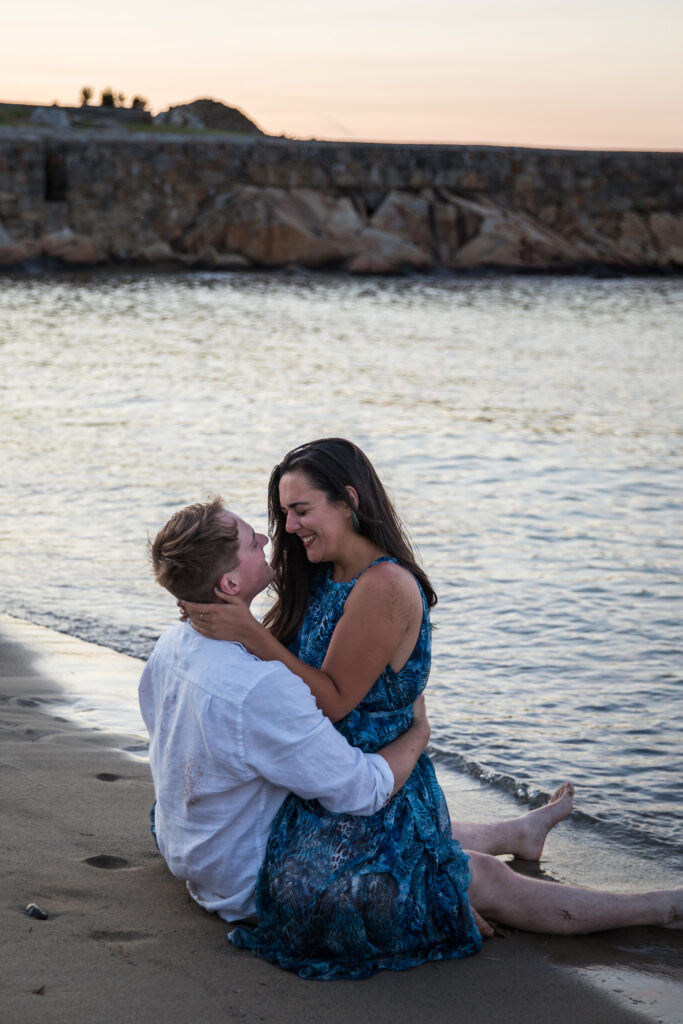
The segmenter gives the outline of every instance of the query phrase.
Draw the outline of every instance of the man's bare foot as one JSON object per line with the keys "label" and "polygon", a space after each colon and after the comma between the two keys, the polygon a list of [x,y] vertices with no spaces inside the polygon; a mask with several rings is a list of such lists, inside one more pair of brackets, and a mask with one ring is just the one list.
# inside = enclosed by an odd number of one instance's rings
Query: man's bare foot
{"label": "man's bare foot", "polygon": [[518,820],[519,831],[518,840],[511,852],[518,858],[529,860],[537,860],[541,857],[545,841],[549,831],[561,821],[567,818],[573,809],[574,787],[573,782],[565,782],[552,794],[547,804],[524,815]]}

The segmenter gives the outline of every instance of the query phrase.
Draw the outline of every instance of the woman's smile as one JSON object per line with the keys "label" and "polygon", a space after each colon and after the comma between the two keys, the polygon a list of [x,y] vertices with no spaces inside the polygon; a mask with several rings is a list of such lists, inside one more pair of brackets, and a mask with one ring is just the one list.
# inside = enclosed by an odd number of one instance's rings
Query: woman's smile
{"label": "woman's smile", "polygon": [[303,545],[309,559],[314,562],[334,562],[344,551],[349,538],[353,533],[350,523],[350,510],[344,502],[331,502],[324,492],[312,486],[305,473],[295,470],[281,477],[279,489],[280,503],[287,533],[296,535]]}

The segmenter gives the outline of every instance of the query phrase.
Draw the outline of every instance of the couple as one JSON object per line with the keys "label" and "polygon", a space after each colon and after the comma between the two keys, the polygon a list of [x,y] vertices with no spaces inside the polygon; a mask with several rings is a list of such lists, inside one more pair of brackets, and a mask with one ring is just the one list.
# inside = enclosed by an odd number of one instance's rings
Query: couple
{"label": "couple", "polygon": [[[256,928],[242,924],[229,934],[233,943],[305,978],[364,978],[381,969],[400,969],[475,953],[492,930],[486,919],[539,933],[576,934],[634,924],[681,925],[683,892],[670,890],[633,895],[603,893],[526,878],[494,857],[502,852],[537,860],[548,831],[571,812],[573,788],[565,783],[547,805],[514,820],[487,825],[452,823],[425,748],[430,734],[421,696],[430,669],[430,609],[437,597],[415,558],[390,501],[368,458],[351,442],[332,437],[294,448],[272,472],[269,488],[269,526],[273,541],[273,569],[262,554],[267,540],[217,501],[180,510],[162,529],[150,547],[156,579],[180,601],[188,618],[160,638],[140,681],[140,705],[150,736],[150,760],[156,796],[155,823],[158,846],[173,873],[186,881],[194,900],[230,922],[258,915]],[[277,598],[261,625],[248,611],[252,598],[271,582]]]}

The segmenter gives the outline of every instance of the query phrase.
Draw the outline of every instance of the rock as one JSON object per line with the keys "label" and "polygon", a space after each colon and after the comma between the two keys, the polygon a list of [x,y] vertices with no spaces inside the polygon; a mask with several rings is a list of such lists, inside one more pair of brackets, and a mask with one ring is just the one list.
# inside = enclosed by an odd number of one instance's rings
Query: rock
{"label": "rock", "polygon": [[492,206],[488,209],[480,207],[481,221],[477,234],[454,253],[448,265],[457,269],[471,269],[475,267],[498,267],[514,269],[531,268],[546,269],[567,267],[585,258],[571,242],[526,214],[506,211]]}
{"label": "rock", "polygon": [[265,133],[240,110],[213,99],[203,98],[189,103],[172,107],[155,118],[155,123],[186,127],[203,128],[237,134],[261,136]]}
{"label": "rock", "polygon": [[339,262],[357,251],[357,240],[365,225],[349,198],[337,198],[310,190],[289,190],[244,186],[218,198],[186,236],[185,243],[188,253],[197,254],[210,247],[221,253],[229,252],[239,254],[255,265],[282,266],[297,264],[313,267]]}
{"label": "rock", "polygon": [[168,242],[158,240],[142,246],[134,251],[131,257],[133,261],[148,264],[162,264],[186,262],[186,258],[184,254],[174,251]]}
{"label": "rock", "polygon": [[24,239],[26,240],[10,242],[6,244],[0,244],[0,266],[10,267],[35,260],[41,255],[42,249],[40,241],[33,239]]}
{"label": "rock", "polygon": [[29,903],[24,910],[25,914],[33,918],[40,920],[48,920],[48,914],[43,911],[34,903]]}
{"label": "rock", "polygon": [[434,204],[433,211],[435,245],[438,262],[447,267],[453,266],[457,254],[464,245],[478,234],[487,209],[480,204],[465,200],[454,199],[449,202],[439,202]]}
{"label": "rock", "polygon": [[357,241],[357,254],[350,259],[346,267],[353,274],[388,274],[401,273],[407,270],[425,270],[432,264],[429,255],[423,250],[409,241],[369,227],[362,232]]}
{"label": "rock", "polygon": [[206,127],[202,121],[191,111],[185,107],[175,107],[168,110],[169,111],[159,113],[154,119],[154,124],[166,125],[174,127],[187,128],[198,130],[202,130]]}
{"label": "rock", "polygon": [[620,224],[620,232],[617,244],[617,249],[624,262],[638,266],[643,266],[656,260],[656,254],[654,250],[653,239],[646,222],[642,216],[634,212],[628,212],[622,216]]}
{"label": "rock", "polygon": [[[227,138],[103,137],[102,133],[70,131],[56,141],[46,129],[0,134],[0,263],[17,266],[42,254],[67,263],[130,260],[236,268],[246,266],[353,267],[356,272],[392,272],[401,267],[441,266],[456,269],[482,266],[547,269],[584,266],[590,262],[628,269],[676,270],[683,265],[683,218],[680,200],[682,154],[568,153],[486,147],[413,147]],[[204,100],[178,108],[179,123],[214,127],[207,114],[228,115],[224,104]],[[50,121],[61,114],[47,109]]]}
{"label": "rock", "polygon": [[92,264],[100,262],[105,258],[105,253],[96,245],[92,239],[75,233],[69,228],[65,228],[57,232],[44,236],[41,241],[42,251],[47,256],[71,264]]}
{"label": "rock", "polygon": [[209,246],[190,259],[192,267],[204,267],[213,269],[230,270],[239,270],[248,269],[251,265],[250,261],[245,257],[239,254],[232,252],[219,253],[213,247]]}
{"label": "rock", "polygon": [[65,110],[55,106],[53,107],[38,107],[33,110],[28,120],[32,124],[59,130],[70,129],[70,123],[69,117]]}
{"label": "rock", "polygon": [[670,213],[651,213],[648,218],[650,230],[654,238],[659,254],[660,265],[672,264],[678,266],[683,266],[683,214],[674,215]]}
{"label": "rock", "polygon": [[394,235],[429,252],[432,246],[432,232],[430,224],[430,204],[423,196],[397,191],[391,191],[372,216],[371,226],[382,232]]}

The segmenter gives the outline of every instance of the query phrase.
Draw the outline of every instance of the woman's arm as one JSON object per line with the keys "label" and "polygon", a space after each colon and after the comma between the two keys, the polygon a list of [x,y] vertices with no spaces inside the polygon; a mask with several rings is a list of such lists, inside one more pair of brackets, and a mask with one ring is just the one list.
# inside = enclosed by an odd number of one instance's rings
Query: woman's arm
{"label": "woman's arm", "polygon": [[280,661],[307,683],[322,711],[333,721],[341,719],[360,703],[388,663],[398,671],[408,658],[418,638],[423,612],[421,595],[417,583],[409,572],[394,563],[384,562],[373,567],[362,575],[350,593],[342,616],[335,629],[321,670],[314,668],[294,656],[255,618],[241,600],[221,595],[223,603],[203,605],[187,602],[183,604],[195,628],[204,635],[216,639],[239,641],[260,659]]}

